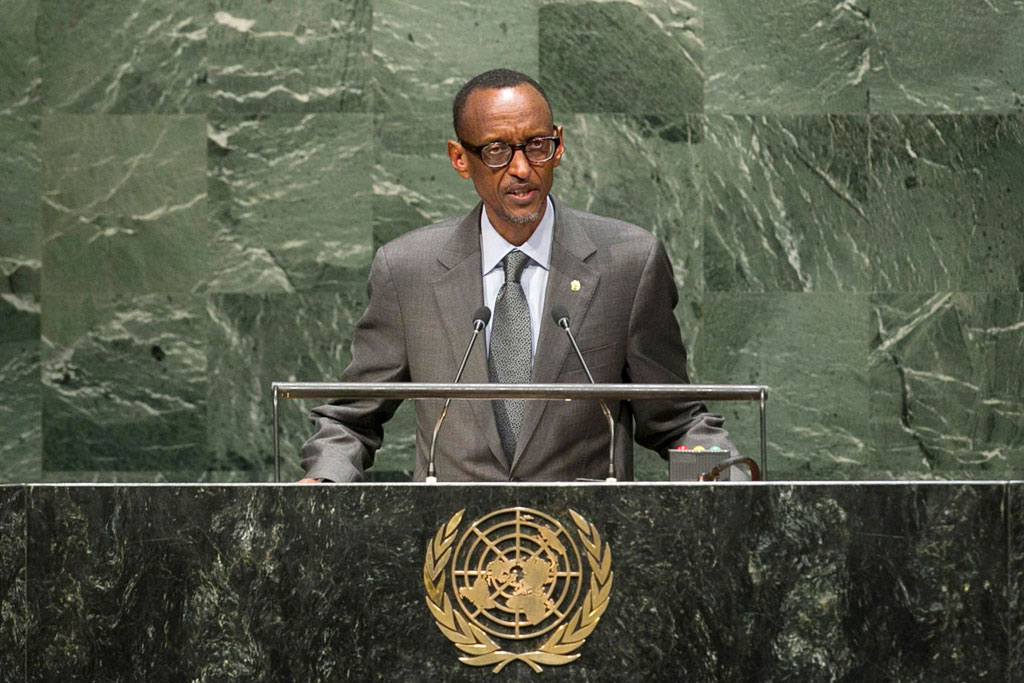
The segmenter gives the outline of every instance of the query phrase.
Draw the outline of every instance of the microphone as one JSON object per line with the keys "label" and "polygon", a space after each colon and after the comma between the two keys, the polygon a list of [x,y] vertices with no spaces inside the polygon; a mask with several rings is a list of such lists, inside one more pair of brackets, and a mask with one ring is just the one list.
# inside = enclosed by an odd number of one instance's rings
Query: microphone
{"label": "microphone", "polygon": [[[482,306],[473,313],[473,333],[453,383],[458,383],[460,379],[479,333],[484,329],[491,319],[491,310],[486,306]],[[452,398],[447,398],[433,431],[428,457],[428,466],[426,483],[437,483],[435,469],[434,454],[439,431],[448,411]]]}
{"label": "microphone", "polygon": [[[596,384],[573,335],[571,331],[568,312],[564,306],[557,304],[552,306],[551,315],[554,322],[566,332],[586,374],[591,384]],[[604,399],[598,399],[601,408],[608,423],[610,440],[609,449],[608,476],[605,481],[610,482],[616,482],[614,466],[615,423]]]}

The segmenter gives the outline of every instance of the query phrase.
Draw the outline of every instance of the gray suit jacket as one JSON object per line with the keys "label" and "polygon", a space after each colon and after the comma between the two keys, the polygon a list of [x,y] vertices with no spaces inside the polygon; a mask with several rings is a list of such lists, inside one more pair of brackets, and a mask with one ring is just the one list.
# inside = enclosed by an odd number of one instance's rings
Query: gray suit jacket
{"label": "gray suit jacket", "polygon": [[[536,383],[583,383],[588,381],[567,337],[550,319],[550,310],[559,303],[568,310],[574,332],[596,382],[687,383],[686,355],[673,311],[678,297],[670,264],[661,241],[638,226],[569,209],[557,203],[550,270],[541,325],[531,377]],[[452,382],[472,331],[472,315],[483,303],[479,227],[481,204],[465,217],[446,220],[399,237],[378,250],[369,277],[369,304],[356,329],[352,345],[352,360],[341,380],[348,382]],[[580,478],[603,479],[607,473],[607,423],[595,401],[528,401],[514,459],[504,456],[490,401],[453,401],[435,450],[437,477],[443,481],[570,481]],[[359,481],[381,443],[384,423],[394,414],[399,401],[335,401],[311,411],[316,430],[301,450],[306,476],[338,481]],[[609,402],[616,421],[616,476],[621,480],[632,479],[632,439],[658,452],[678,444],[732,447],[719,416],[708,413],[703,404],[677,401]],[[422,399],[416,402],[417,432],[415,479],[425,479],[430,437],[444,401]],[[461,382],[488,383],[486,345],[477,340]],[[577,292],[569,288],[573,279],[581,283]]]}

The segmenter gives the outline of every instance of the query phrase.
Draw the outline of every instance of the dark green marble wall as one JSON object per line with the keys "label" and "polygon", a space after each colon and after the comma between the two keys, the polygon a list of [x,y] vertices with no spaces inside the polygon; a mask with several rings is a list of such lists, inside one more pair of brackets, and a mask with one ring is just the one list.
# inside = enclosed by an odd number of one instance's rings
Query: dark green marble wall
{"label": "dark green marble wall", "polygon": [[[269,381],[335,379],[346,364],[350,329],[365,300],[364,279],[373,249],[390,237],[472,206],[473,189],[449,168],[444,154],[450,97],[467,77],[500,64],[536,74],[549,89],[568,149],[554,192],[571,205],[640,223],[661,236],[670,249],[683,302],[678,309],[697,381],[769,384],[771,472],[777,479],[1020,478],[1024,471],[1024,6],[1014,0],[783,1],[641,0],[614,2],[340,0],[332,3],[272,3],[238,0],[113,3],[7,0],[0,29],[0,481],[121,480],[261,480],[270,477]],[[411,413],[407,405],[397,416],[374,476],[402,479],[410,469]],[[283,424],[288,477],[299,474],[295,451],[308,431],[301,404],[290,403]],[[756,411],[729,403],[723,409],[742,449],[757,448]],[[664,478],[664,464],[646,453],[637,467],[641,478]]]}

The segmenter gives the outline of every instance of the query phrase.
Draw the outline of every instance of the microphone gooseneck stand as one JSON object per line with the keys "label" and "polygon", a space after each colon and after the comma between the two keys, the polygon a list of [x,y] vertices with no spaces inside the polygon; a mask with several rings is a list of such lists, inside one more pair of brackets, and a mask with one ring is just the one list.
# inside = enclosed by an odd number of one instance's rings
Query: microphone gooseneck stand
{"label": "microphone gooseneck stand", "polygon": [[[554,305],[551,311],[551,315],[555,323],[566,332],[578,358],[591,384],[596,384],[573,335],[571,331],[568,313],[564,306]],[[604,399],[598,399],[601,408],[608,423],[610,440],[609,447],[608,475],[605,481],[610,482],[617,482],[614,466],[615,432],[615,423]]]}
{"label": "microphone gooseneck stand", "polygon": [[[482,306],[473,314],[473,333],[453,383],[458,384],[479,333],[486,327],[491,317],[491,310],[486,306]],[[448,397],[445,402],[433,431],[428,457],[428,463],[426,483],[437,483],[434,454],[439,431],[448,411],[452,398]]]}

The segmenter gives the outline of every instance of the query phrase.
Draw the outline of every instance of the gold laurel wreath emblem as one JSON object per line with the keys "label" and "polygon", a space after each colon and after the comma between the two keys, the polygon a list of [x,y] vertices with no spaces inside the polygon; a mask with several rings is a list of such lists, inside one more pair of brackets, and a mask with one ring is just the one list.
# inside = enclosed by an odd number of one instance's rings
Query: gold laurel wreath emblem
{"label": "gold laurel wreath emblem", "polygon": [[569,510],[586,551],[587,559],[591,569],[590,586],[581,606],[567,622],[559,626],[551,636],[536,650],[520,653],[502,650],[485,631],[454,609],[445,588],[445,569],[451,558],[453,545],[465,508],[455,513],[444,526],[440,528],[427,549],[423,570],[427,604],[441,633],[465,654],[459,658],[463,663],[473,666],[496,665],[492,672],[497,673],[512,661],[521,661],[538,673],[542,671],[542,665],[564,665],[578,658],[581,654],[575,652],[593,631],[608,605],[613,577],[610,548],[603,543],[597,530],[578,513]]}

